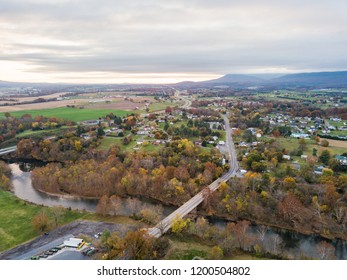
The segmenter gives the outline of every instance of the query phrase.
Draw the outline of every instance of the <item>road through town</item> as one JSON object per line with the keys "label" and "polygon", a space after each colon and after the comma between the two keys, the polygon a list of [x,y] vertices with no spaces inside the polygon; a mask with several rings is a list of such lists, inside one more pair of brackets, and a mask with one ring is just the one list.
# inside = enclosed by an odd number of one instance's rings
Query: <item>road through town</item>
{"label": "road through town", "polygon": [[196,195],[171,214],[158,223],[155,227],[148,229],[148,234],[155,237],[160,237],[164,233],[171,228],[172,224],[177,217],[184,217],[199,205],[204,199],[205,195],[210,193],[218,189],[222,182],[227,182],[230,178],[238,175],[237,173],[239,169],[238,162],[237,163],[236,153],[233,141],[231,135],[231,130],[229,122],[227,115],[222,115],[224,120],[226,135],[226,144],[229,156],[229,171],[206,187],[210,189],[207,193],[205,189],[201,191]]}

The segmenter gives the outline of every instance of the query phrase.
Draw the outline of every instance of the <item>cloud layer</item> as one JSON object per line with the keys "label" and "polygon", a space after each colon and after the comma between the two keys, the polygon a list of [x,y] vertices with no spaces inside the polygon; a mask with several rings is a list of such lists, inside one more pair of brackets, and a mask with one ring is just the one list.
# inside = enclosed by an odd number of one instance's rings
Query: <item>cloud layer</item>
{"label": "cloud layer", "polygon": [[54,81],[90,79],[109,81],[122,77],[152,77],[156,72],[158,77],[181,74],[185,77],[198,78],[229,73],[281,72],[305,71],[338,70],[346,69],[347,61],[347,2],[343,0],[288,0],[276,1],[192,0],[188,1],[178,0],[169,1],[151,0],[50,0],[1,0],[0,11],[0,79],[29,79]]}

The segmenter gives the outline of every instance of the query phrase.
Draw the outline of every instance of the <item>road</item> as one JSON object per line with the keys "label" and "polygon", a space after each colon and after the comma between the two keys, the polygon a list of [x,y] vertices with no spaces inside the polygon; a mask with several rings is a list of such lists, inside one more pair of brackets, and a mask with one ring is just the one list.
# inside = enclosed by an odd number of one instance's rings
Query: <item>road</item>
{"label": "road", "polygon": [[[182,218],[185,216],[198,206],[204,199],[204,195],[205,191],[203,190],[196,195],[192,198],[171,214],[165,218],[154,227],[147,230],[148,234],[155,237],[160,237],[164,233],[171,228],[173,221],[178,217]],[[220,184],[227,181],[232,177],[238,176],[237,172],[239,168],[236,156],[236,153],[233,141],[231,135],[231,130],[228,118],[226,115],[223,115],[225,125],[226,137],[226,143],[227,149],[229,153],[229,164],[230,166],[229,171],[206,187],[210,189],[210,192],[212,192],[219,188]]]}
{"label": "road", "polygon": [[184,104],[181,106],[180,107],[184,109],[189,109],[191,107],[192,103],[192,101],[188,98],[186,96],[182,96],[179,91],[175,89],[176,90],[174,96],[175,98],[179,100],[183,100]]}
{"label": "road", "polygon": [[13,152],[17,150],[17,146],[10,146],[12,147],[4,148],[5,149],[0,149],[0,156],[3,155]]}

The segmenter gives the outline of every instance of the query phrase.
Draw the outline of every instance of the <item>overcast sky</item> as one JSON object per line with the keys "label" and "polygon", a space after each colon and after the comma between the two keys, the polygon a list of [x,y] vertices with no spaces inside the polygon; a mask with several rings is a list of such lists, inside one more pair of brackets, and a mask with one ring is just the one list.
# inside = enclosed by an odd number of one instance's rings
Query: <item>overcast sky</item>
{"label": "overcast sky", "polygon": [[4,0],[0,0],[0,80],[21,81],[62,82],[169,82],[184,80],[204,80],[230,73],[288,73],[293,72],[347,70],[347,0],[199,0]]}

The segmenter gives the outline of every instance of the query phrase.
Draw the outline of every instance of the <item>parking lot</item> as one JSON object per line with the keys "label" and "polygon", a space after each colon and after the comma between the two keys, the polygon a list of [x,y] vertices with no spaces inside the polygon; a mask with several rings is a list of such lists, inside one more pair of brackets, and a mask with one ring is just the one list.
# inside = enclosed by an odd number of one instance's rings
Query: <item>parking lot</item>
{"label": "parking lot", "polygon": [[[33,240],[23,244],[4,252],[0,253],[0,259],[11,260],[26,260],[30,259],[34,256],[42,255],[46,252],[64,243],[64,241],[73,237],[77,237],[81,235],[88,236],[95,238],[97,234],[106,230],[111,231],[109,232],[118,231],[122,235],[131,230],[135,230],[135,227],[126,225],[109,223],[85,221],[77,221],[58,228],[40,236]],[[91,259],[87,256],[84,256],[81,252],[73,248],[64,248],[57,252],[53,252],[53,254],[46,257],[43,259],[63,259],[70,260],[79,259],[77,260],[86,259]]]}

